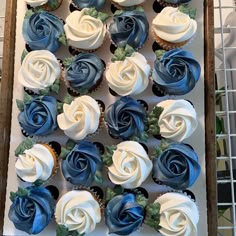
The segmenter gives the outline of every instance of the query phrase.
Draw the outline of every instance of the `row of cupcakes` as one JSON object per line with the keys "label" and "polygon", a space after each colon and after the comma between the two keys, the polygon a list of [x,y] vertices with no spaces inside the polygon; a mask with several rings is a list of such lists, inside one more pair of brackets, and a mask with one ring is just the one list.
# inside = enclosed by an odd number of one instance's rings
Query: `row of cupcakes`
{"label": "row of cupcakes", "polygon": [[[35,50],[46,49],[52,52],[56,52],[62,44],[70,46],[79,51],[94,51],[100,48],[104,41],[107,31],[112,43],[118,47],[124,47],[126,43],[136,50],[141,48],[147,40],[149,32],[149,24],[142,8],[138,8],[131,11],[124,11],[120,10],[115,12],[107,30],[106,21],[109,17],[108,14],[99,12],[94,8],[85,8],[80,11],[76,10],[69,14],[65,20],[65,23],[55,15],[41,10],[31,10],[27,11],[23,24],[23,37],[31,50]],[[168,50],[181,47],[190,42],[193,38],[197,30],[197,22],[194,20],[196,13],[194,9],[183,6],[177,8],[171,7],[166,7],[153,19],[151,29],[154,39],[163,49]]]}
{"label": "row of cupcakes", "polygon": [[148,199],[148,195],[146,191],[135,190],[131,191],[125,190],[119,187],[113,189],[107,188],[105,198],[103,200],[103,192],[92,188],[88,189],[81,187],[77,187],[61,196],[57,204],[48,188],[37,186],[33,186],[25,188],[18,188],[18,192],[11,192],[10,198],[12,202],[8,215],[16,228],[29,234],[38,234],[48,225],[54,216],[57,224],[56,235],[59,236],[86,235],[94,231],[104,216],[106,225],[110,233],[121,235],[128,235],[141,229],[142,225],[147,225],[163,235],[167,236],[186,235],[197,236],[197,226],[199,219],[199,213],[196,203],[188,196],[181,193],[173,192],[169,192],[157,195],[155,201],[150,203]]}

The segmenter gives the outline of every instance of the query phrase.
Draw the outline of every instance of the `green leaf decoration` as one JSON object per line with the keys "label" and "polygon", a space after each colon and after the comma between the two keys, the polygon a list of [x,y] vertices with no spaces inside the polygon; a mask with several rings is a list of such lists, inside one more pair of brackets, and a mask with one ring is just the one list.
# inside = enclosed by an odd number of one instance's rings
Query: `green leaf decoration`
{"label": "green leaf decoration", "polygon": [[116,149],[116,146],[114,145],[110,146],[106,146],[106,150],[105,154],[102,155],[102,160],[105,165],[109,167],[110,166],[113,164],[113,160],[112,159],[113,153]]}
{"label": "green leaf decoration", "polygon": [[46,182],[40,179],[39,179],[37,180],[33,183],[35,186],[40,186],[44,184]]}
{"label": "green leaf decoration", "polygon": [[66,45],[67,44],[67,40],[66,35],[67,34],[63,33],[59,36],[58,40],[62,45]]}
{"label": "green leaf decoration", "polygon": [[117,16],[122,14],[124,11],[122,10],[116,10],[114,14],[113,15],[113,16]]}
{"label": "green leaf decoration", "polygon": [[30,103],[33,98],[33,97],[26,93],[24,93],[24,103]]}
{"label": "green leaf decoration", "polygon": [[161,228],[159,224],[160,224],[160,204],[158,203],[151,203],[153,204],[148,204],[145,209],[146,209],[146,218],[144,222],[146,224],[158,231]]}
{"label": "green leaf decoration", "polygon": [[162,58],[166,51],[164,50],[160,50],[162,49],[158,50],[155,51],[156,59],[159,60]]}
{"label": "green leaf decoration", "polygon": [[70,150],[67,149],[63,147],[62,146],[60,156],[59,157],[64,160],[65,160],[67,155],[69,154]]}
{"label": "green leaf decoration", "polygon": [[119,195],[123,193],[124,192],[124,188],[121,186],[120,185],[116,185],[113,189],[108,187],[106,189],[106,201],[110,201],[111,199],[117,195]]}
{"label": "green leaf decoration", "polygon": [[140,12],[144,12],[144,9],[140,6],[138,6],[138,8],[137,6],[135,10]]}
{"label": "green leaf decoration", "polygon": [[101,20],[103,23],[107,21],[106,20],[110,17],[107,13],[98,12],[98,14],[97,18]]}
{"label": "green leaf decoration", "polygon": [[103,181],[102,172],[99,170],[98,169],[95,173],[94,180],[98,185],[102,186],[103,185]]}
{"label": "green leaf decoration", "polygon": [[114,54],[111,60],[113,61],[111,62],[120,61],[124,61],[126,57],[128,57],[132,56],[132,55],[135,51],[131,46],[127,45],[123,48],[118,48],[116,49]]}
{"label": "green leaf decoration", "polygon": [[71,65],[75,58],[73,55],[72,57],[68,57],[63,60],[63,65],[67,68]]}
{"label": "green leaf decoration", "polygon": [[153,154],[153,156],[158,157],[159,157],[159,156],[171,143],[171,142],[164,139],[162,139],[160,145],[161,146],[157,146],[154,151]]}
{"label": "green leaf decoration", "polygon": [[146,142],[148,140],[149,136],[147,132],[145,130],[144,133],[142,133],[140,137],[136,136],[133,136],[129,138],[129,140],[139,142],[139,141],[143,141]]}
{"label": "green leaf decoration", "polygon": [[136,202],[140,205],[144,207],[146,207],[148,202],[148,200],[143,194],[139,194],[137,195],[136,196]]}
{"label": "green leaf decoration", "polygon": [[15,151],[15,156],[19,156],[19,155],[24,153],[24,151],[32,148],[34,144],[34,143],[30,138],[26,138],[24,141],[19,144]]}
{"label": "green leaf decoration", "polygon": [[27,10],[25,14],[24,19],[27,19],[31,17],[34,13],[35,12],[31,9],[29,10]]}
{"label": "green leaf decoration", "polygon": [[47,3],[50,8],[55,9],[58,5],[58,0],[49,0]]}
{"label": "green leaf decoration", "polygon": [[56,79],[53,84],[53,85],[50,86],[50,90],[55,93],[58,94],[59,92],[60,84],[60,80],[58,79]]}
{"label": "green leaf decoration", "polygon": [[16,99],[17,108],[22,112],[24,109],[24,102],[20,100]]}
{"label": "green leaf decoration", "polygon": [[45,96],[49,95],[50,91],[50,87],[47,87],[47,88],[40,90],[39,93],[41,96]]}
{"label": "green leaf decoration", "polygon": [[73,140],[69,139],[68,140],[66,144],[66,149],[71,150],[73,149],[76,144]]}
{"label": "green leaf decoration", "polygon": [[148,118],[149,127],[148,132],[149,133],[153,135],[159,135],[160,133],[160,127],[158,125],[159,118],[164,109],[161,107],[155,106],[154,108],[149,115]]}
{"label": "green leaf decoration", "polygon": [[188,4],[183,4],[179,6],[178,9],[179,11],[185,14],[190,15],[188,16],[192,19],[195,19],[196,17],[196,8],[189,7]]}
{"label": "green leaf decoration", "polygon": [[63,113],[63,103],[59,102],[57,102],[57,113],[59,114]]}
{"label": "green leaf decoration", "polygon": [[28,51],[24,49],[21,56],[21,65],[23,63],[24,59],[28,53]]}
{"label": "green leaf decoration", "polygon": [[18,188],[17,192],[13,193],[15,192],[10,192],[10,199],[13,203],[15,199],[17,197],[25,197],[29,195],[29,191],[26,189],[19,187]]}
{"label": "green leaf decoration", "polygon": [[64,99],[64,103],[68,104],[72,104],[70,103],[75,99],[73,97],[68,94],[67,94]]}
{"label": "green leaf decoration", "polygon": [[86,235],[84,233],[82,234],[78,233],[76,230],[70,231],[69,232],[68,228],[63,225],[57,225],[56,232],[56,236],[82,236]]}
{"label": "green leaf decoration", "polygon": [[222,127],[224,127],[224,123],[223,119],[218,117],[217,115],[216,118],[216,134],[221,134],[223,132],[224,128]]}
{"label": "green leaf decoration", "polygon": [[86,10],[85,13],[85,14],[100,20],[104,23],[109,17],[109,15],[105,13],[101,12],[99,12],[95,9],[97,8],[90,8]]}

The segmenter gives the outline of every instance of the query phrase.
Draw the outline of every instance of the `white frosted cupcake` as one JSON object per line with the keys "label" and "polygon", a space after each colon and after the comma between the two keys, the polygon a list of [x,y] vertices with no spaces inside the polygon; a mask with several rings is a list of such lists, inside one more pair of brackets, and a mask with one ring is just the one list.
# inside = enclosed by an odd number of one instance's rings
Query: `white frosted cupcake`
{"label": "white frosted cupcake", "polygon": [[46,11],[53,11],[60,7],[61,3],[62,5],[63,0],[25,0],[26,4],[28,4],[30,7],[35,8],[40,8]]}
{"label": "white frosted cupcake", "polygon": [[131,7],[135,7],[143,5],[143,3],[147,0],[111,0],[111,1],[117,8],[122,9],[128,9],[126,8],[130,9]]}

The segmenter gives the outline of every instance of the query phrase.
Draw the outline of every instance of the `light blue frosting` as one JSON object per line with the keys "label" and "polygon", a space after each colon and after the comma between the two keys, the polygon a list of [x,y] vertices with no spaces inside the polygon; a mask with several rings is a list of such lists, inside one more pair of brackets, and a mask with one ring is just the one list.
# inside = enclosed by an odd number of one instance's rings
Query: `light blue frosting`
{"label": "light blue frosting", "polygon": [[75,5],[80,9],[86,8],[90,8],[94,7],[98,10],[99,10],[104,6],[105,2],[105,0],[72,0]]}
{"label": "light blue frosting", "polygon": [[199,63],[195,60],[191,52],[180,49],[174,49],[169,51],[164,53],[164,54],[160,60],[157,59],[154,63],[154,65],[152,77],[155,83],[164,93],[172,95],[182,95],[186,94],[192,90],[195,86],[200,77],[201,72],[201,68]]}
{"label": "light blue frosting", "polygon": [[64,26],[63,21],[59,19],[59,18],[47,12],[37,12],[35,13],[29,17],[25,17],[23,24],[23,36],[25,40],[29,46],[32,50],[48,50],[52,52],[55,52],[62,45],[59,41],[59,37],[64,33]]}

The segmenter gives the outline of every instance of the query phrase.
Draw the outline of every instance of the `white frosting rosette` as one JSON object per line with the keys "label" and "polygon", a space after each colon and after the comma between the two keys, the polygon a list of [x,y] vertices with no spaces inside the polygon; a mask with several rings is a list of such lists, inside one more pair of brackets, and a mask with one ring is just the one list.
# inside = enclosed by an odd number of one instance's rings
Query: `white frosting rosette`
{"label": "white frosting rosette", "polygon": [[32,7],[42,6],[43,5],[47,3],[49,1],[47,0],[25,0],[26,3]]}
{"label": "white frosting rosette", "polygon": [[160,233],[166,236],[197,236],[197,226],[199,219],[199,214],[198,209],[195,203],[188,197],[184,195],[177,193],[167,193],[157,198],[155,202],[160,204],[160,227],[161,225]]}
{"label": "white frosting rosette", "polygon": [[146,179],[149,175],[152,169],[152,162],[149,158],[148,155],[142,146],[138,142],[130,141],[126,141],[117,145],[117,149],[114,152],[112,157],[113,163],[112,165],[108,167],[108,174],[111,181],[115,184],[120,185],[125,188],[135,188],[140,186]]}
{"label": "white frosting rosette", "polygon": [[61,72],[60,65],[56,57],[50,51],[44,50],[34,50],[36,51],[29,52],[25,57],[23,61],[20,69],[18,73],[18,79],[21,84],[26,87],[32,89],[42,90],[52,85],[55,81],[55,80],[60,78]]}
{"label": "white frosting rosette", "polygon": [[110,64],[106,72],[106,79],[108,83],[110,88],[114,91],[120,96],[135,95],[142,93],[147,87],[149,83],[149,79],[151,68],[144,56],[138,52],[134,52],[130,57],[126,57],[124,61],[116,61]]}
{"label": "white frosting rosette", "polygon": [[113,2],[118,4],[119,5],[124,7],[128,7],[141,4],[146,0],[112,0]]}
{"label": "white frosting rosette", "polygon": [[178,8],[170,7],[165,7],[161,12],[157,14],[157,16],[153,19],[152,24],[152,28],[154,32],[154,34],[158,36],[160,38],[168,42],[174,43],[178,43],[186,41],[192,38],[195,33],[196,33],[197,29],[197,22],[193,19],[192,19],[186,14],[179,11]]}
{"label": "white frosting rosette", "polygon": [[83,190],[74,190],[64,194],[58,202],[56,206],[55,213],[55,218],[58,225],[63,225],[70,231],[76,231],[80,234],[88,233],[92,232],[95,228],[97,223],[101,222],[101,209],[99,204],[90,192]]}
{"label": "white frosting rosette", "polygon": [[67,39],[67,41],[69,45],[79,49],[90,50],[94,50],[98,48],[102,45],[106,32],[106,26],[101,20],[85,14],[85,11],[89,9],[85,8],[80,11],[74,11],[66,18],[64,28]]}
{"label": "white frosting rosette", "polygon": [[97,131],[97,130],[99,126],[101,114],[100,108],[96,100],[95,101],[92,97],[85,95],[80,97],[74,98],[76,99],[70,103],[72,104],[64,104],[63,107],[63,113],[59,114],[57,117],[58,126],[61,128],[68,137],[74,140],[80,140],[84,139],[87,135],[92,134]]}
{"label": "white frosting rosette", "polygon": [[16,174],[23,180],[27,182],[32,183],[36,181],[37,180],[47,181],[49,178],[52,174],[55,163],[54,164],[54,159],[51,153],[47,147],[41,144],[34,144],[32,148],[24,151],[24,153],[19,155],[15,164],[15,166]]}

